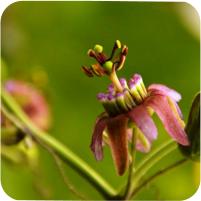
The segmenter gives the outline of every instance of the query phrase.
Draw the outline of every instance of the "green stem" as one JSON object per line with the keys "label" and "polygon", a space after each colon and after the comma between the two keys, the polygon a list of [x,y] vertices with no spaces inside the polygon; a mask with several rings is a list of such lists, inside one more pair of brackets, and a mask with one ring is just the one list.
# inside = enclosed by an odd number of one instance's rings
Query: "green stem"
{"label": "green stem", "polygon": [[136,146],[137,134],[138,134],[136,130],[136,127],[133,127],[132,143],[131,144],[131,152],[132,160],[130,165],[129,168],[128,178],[127,183],[126,189],[124,195],[124,196],[126,199],[129,194],[130,194],[132,179],[134,171],[133,170],[135,162],[136,156]]}
{"label": "green stem", "polygon": [[130,197],[135,188],[138,183],[142,178],[149,170],[150,169],[159,161],[168,154],[177,148],[177,144],[173,141],[171,140],[159,147],[159,148],[155,150],[145,157],[143,161],[136,167],[135,176],[133,179],[133,182],[131,188],[132,190],[129,196],[127,197]]}
{"label": "green stem", "polygon": [[99,174],[84,161],[75,154],[69,149],[50,135],[36,127],[22,110],[18,104],[15,101],[6,91],[2,89],[1,93],[2,99],[7,106],[15,115],[25,126],[32,135],[32,137],[38,139],[43,143],[52,149],[63,161],[67,163],[84,178],[89,182],[107,199],[112,197],[116,195],[117,193]]}
{"label": "green stem", "polygon": [[172,164],[165,168],[160,170],[145,180],[138,186],[135,189],[132,193],[131,196],[131,198],[135,196],[137,196],[135,195],[141,191],[139,190],[142,190],[146,185],[150,183],[154,180],[160,176],[161,176],[173,169],[183,164],[189,160],[187,158],[183,158],[185,159],[182,159]]}

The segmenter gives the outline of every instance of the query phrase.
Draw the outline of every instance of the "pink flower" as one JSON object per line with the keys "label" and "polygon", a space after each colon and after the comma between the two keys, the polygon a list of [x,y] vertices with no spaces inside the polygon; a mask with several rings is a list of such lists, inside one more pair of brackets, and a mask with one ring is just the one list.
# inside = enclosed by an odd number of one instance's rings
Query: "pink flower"
{"label": "pink flower", "polygon": [[112,153],[119,175],[122,175],[125,171],[128,165],[128,137],[129,131],[128,122],[131,121],[144,135],[148,143],[148,146],[144,145],[140,139],[137,140],[137,148],[139,151],[146,152],[150,150],[150,146],[153,140],[157,139],[157,128],[149,113],[150,108],[155,111],[158,116],[161,120],[166,130],[171,137],[180,144],[185,145],[189,145],[188,139],[184,129],[184,123],[182,120],[181,112],[177,103],[181,98],[180,94],[172,89],[160,84],[151,84],[146,91],[141,76],[136,73],[131,80],[128,87],[125,79],[120,80],[121,83],[125,90],[121,93],[116,93],[112,89],[112,85],[109,86],[107,94],[99,94],[98,98],[105,108],[106,112],[100,115],[96,121],[93,133],[91,148],[97,160],[101,160],[103,157],[103,149],[102,145],[103,137],[103,131],[106,130],[109,137],[109,143]]}
{"label": "pink flower", "polygon": [[40,91],[35,88],[30,84],[23,81],[15,80],[10,80],[5,83],[4,87],[16,100],[22,107],[23,109],[30,118],[36,125],[42,129],[46,130],[49,128],[50,124],[50,115],[49,108],[47,102],[44,97],[40,92]]}
{"label": "pink flower", "polygon": [[[128,167],[129,159],[128,142],[132,135],[132,127],[137,128],[138,136],[136,144],[136,149],[143,152],[147,152],[150,150],[152,142],[157,138],[157,129],[151,117],[154,111],[161,120],[166,130],[171,137],[180,144],[185,145],[190,145],[184,129],[184,123],[182,119],[182,114],[177,103],[181,99],[181,95],[172,89],[160,84],[153,84],[146,88],[145,87],[142,78],[139,74],[135,74],[130,80],[128,84],[125,78],[118,79],[115,71],[122,69],[128,50],[127,46],[123,45],[117,40],[113,48],[111,56],[107,57],[103,52],[102,46],[96,45],[93,51],[90,49],[88,53],[91,57],[95,58],[98,63],[93,65],[90,67],[82,67],[83,72],[90,77],[107,75],[113,83],[108,86],[107,93],[99,93],[97,97],[105,109],[105,112],[103,113],[97,118],[93,132],[91,148],[97,160],[101,160],[103,157],[103,132],[107,133],[109,140],[108,144],[111,148],[113,158],[119,175],[122,175]],[[120,50],[118,55],[114,54],[116,50]]]}

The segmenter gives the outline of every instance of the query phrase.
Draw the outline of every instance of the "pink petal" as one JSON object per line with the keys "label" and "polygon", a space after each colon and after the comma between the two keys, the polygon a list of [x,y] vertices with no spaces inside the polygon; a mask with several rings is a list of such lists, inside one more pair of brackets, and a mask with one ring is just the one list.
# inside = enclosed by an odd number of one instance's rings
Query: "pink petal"
{"label": "pink petal", "polygon": [[128,166],[129,158],[128,151],[128,147],[127,128],[128,118],[124,115],[119,115],[115,117],[109,119],[107,124],[109,140],[110,140],[110,145],[112,153],[113,158],[115,163],[118,174],[121,175],[124,173]]}
{"label": "pink petal", "polygon": [[17,80],[7,80],[4,86],[7,91],[13,96],[33,122],[39,127],[44,130],[47,130],[50,126],[50,113],[48,104],[43,95],[40,91],[35,88],[30,84],[26,82]]}
{"label": "pink petal", "polygon": [[139,139],[137,139],[136,145],[136,149],[141,152],[148,153],[150,151],[151,147],[152,146],[147,147],[143,146],[143,145]]}
{"label": "pink petal", "polygon": [[[138,151],[146,153],[150,151],[151,147],[151,142],[149,142],[150,144],[150,146],[144,146],[140,139],[138,137],[136,144],[136,148]],[[132,140],[133,130],[134,129],[131,128],[127,129],[127,131],[128,140],[131,144]]]}
{"label": "pink petal", "polygon": [[168,96],[177,102],[180,101],[181,97],[181,95],[177,92],[175,90],[171,89],[164,85],[160,84],[153,84],[148,87],[148,91],[155,91],[160,94],[163,95]]}
{"label": "pink petal", "polygon": [[147,99],[145,103],[146,105],[151,107],[157,114],[163,123],[164,126],[166,130],[170,135],[174,139],[179,143],[183,145],[189,145],[189,142],[186,134],[180,123],[172,110],[169,104],[166,96],[156,95],[155,96],[151,96]]}
{"label": "pink petal", "polygon": [[103,150],[102,146],[104,145],[102,145],[103,139],[102,141],[103,135],[102,137],[103,133],[103,132],[106,127],[107,122],[108,118],[108,117],[103,114],[101,115],[97,118],[93,132],[92,139],[90,147],[95,156],[96,160],[102,160],[103,156]]}
{"label": "pink petal", "polygon": [[149,115],[147,111],[147,109],[145,105],[140,105],[136,107],[126,114],[128,115],[128,116],[136,125],[148,139],[150,141],[152,141],[157,138],[157,129],[152,119]]}
{"label": "pink petal", "polygon": [[183,115],[177,103],[177,102],[174,101],[174,104],[181,119],[183,119]]}

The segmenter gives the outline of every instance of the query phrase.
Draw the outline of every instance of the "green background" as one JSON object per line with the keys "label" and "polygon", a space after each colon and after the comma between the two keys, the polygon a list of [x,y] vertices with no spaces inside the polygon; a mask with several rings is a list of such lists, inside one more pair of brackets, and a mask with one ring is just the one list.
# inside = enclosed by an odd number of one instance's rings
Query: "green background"
{"label": "green background", "polygon": [[[152,83],[162,83],[179,91],[183,95],[180,105],[186,121],[193,96],[199,89],[199,39],[192,31],[188,25],[188,21],[183,16],[188,18],[187,13],[181,14],[183,8],[192,9],[190,5],[182,3],[94,2],[18,2],[9,6],[4,12],[1,20],[2,30],[2,57],[7,66],[8,76],[17,79],[31,80],[44,90],[51,106],[52,116],[52,126],[50,130],[51,134],[70,148],[93,167],[116,188],[119,188],[127,176],[117,177],[108,147],[104,148],[105,156],[103,162],[96,162],[89,148],[92,130],[96,116],[104,110],[96,99],[96,94],[105,90],[110,80],[103,78],[88,78],[81,71],[81,65],[87,65],[92,64],[92,60],[85,55],[88,49],[99,43],[104,46],[105,51],[109,53],[115,40],[118,39],[128,46],[129,52],[124,69],[118,74],[127,78],[131,77],[134,73],[140,73],[143,77],[146,86]],[[49,199],[76,199],[65,186],[54,162],[48,152],[40,148],[40,166],[42,173],[41,177],[34,176],[27,167],[14,166],[2,161],[1,183],[6,193],[15,199],[44,199],[33,185],[33,179],[44,184],[43,188],[47,190]],[[186,199],[195,193],[199,183],[199,169],[196,163],[189,162],[183,166],[159,178],[138,195],[137,199]],[[69,168],[65,167],[66,174],[75,186],[91,199],[101,199],[100,195],[82,179]],[[175,151],[164,159],[152,169],[151,173],[182,157],[179,151]],[[158,118],[154,116],[159,132],[159,139],[153,144],[153,148],[169,138]],[[195,9],[192,14],[198,19]],[[139,153],[137,160],[144,156]]]}

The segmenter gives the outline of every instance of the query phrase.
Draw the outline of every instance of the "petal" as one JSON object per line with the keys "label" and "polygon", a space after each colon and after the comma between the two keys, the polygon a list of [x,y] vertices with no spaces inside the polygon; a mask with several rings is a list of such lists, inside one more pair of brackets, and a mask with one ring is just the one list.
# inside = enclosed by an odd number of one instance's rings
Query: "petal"
{"label": "petal", "polygon": [[109,119],[107,124],[108,134],[109,137],[112,154],[116,167],[118,174],[121,175],[124,173],[128,166],[129,158],[128,151],[128,147],[127,128],[128,118],[124,115],[119,115],[115,117]]}
{"label": "petal", "polygon": [[183,145],[188,145],[189,143],[188,139],[183,127],[182,126],[175,115],[170,106],[168,100],[166,96],[156,95],[155,96],[151,96],[146,100],[145,104],[150,107],[153,108],[163,123],[164,126],[166,130],[170,135],[174,139],[179,143]]}
{"label": "petal", "polygon": [[[150,151],[151,147],[151,143],[145,136],[137,126],[135,124],[135,132],[138,132],[134,134],[137,134],[137,137],[136,148],[138,151],[146,153]],[[127,133],[129,142],[133,141],[132,140],[133,130],[134,129],[131,128],[127,129]]]}
{"label": "petal", "polygon": [[136,144],[136,149],[141,152],[148,153],[150,150],[151,146],[148,147],[148,148],[144,146],[140,140],[138,138]]}
{"label": "petal", "polygon": [[183,119],[183,115],[177,103],[177,102],[172,100],[172,102],[173,102],[177,112],[180,118]]}
{"label": "petal", "polygon": [[171,89],[164,85],[160,84],[153,84],[148,87],[148,91],[154,91],[159,93],[159,94],[168,96],[177,102],[180,101],[181,97],[181,95],[177,92],[175,90]]}
{"label": "petal", "polygon": [[152,119],[149,115],[147,111],[147,109],[145,105],[140,105],[136,107],[126,114],[128,115],[128,116],[144,134],[148,139],[150,141],[152,141],[157,138],[157,129]]}
{"label": "petal", "polygon": [[168,102],[174,114],[181,126],[183,129],[185,126],[184,120],[183,122],[181,115],[182,117],[181,111],[177,103],[169,97],[167,97]]}
{"label": "petal", "polygon": [[95,156],[96,160],[102,160],[103,156],[103,147],[102,149],[103,143],[103,132],[106,127],[107,122],[108,118],[108,117],[104,115],[104,113],[102,114],[97,118],[93,132],[92,139],[90,147]]}

